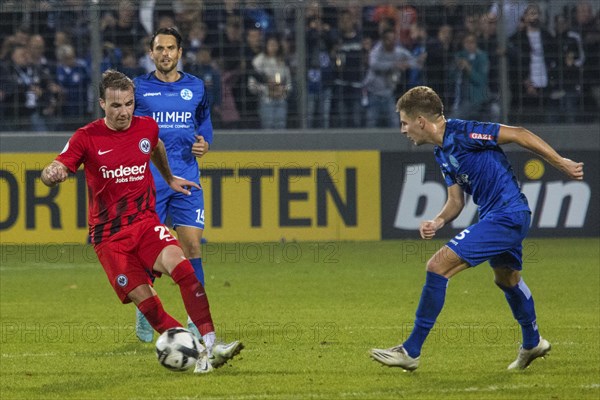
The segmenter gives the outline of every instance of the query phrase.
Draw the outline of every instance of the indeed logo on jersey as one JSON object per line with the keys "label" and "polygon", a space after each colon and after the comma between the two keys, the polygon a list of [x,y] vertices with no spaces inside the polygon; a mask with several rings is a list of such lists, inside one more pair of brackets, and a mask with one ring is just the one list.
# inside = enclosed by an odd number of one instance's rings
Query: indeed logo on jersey
{"label": "indeed logo on jersey", "polygon": [[192,119],[192,113],[187,111],[185,112],[181,111],[165,112],[159,111],[161,112],[153,112],[152,116],[154,120],[159,124],[159,128],[189,128],[191,124],[187,122]]}
{"label": "indeed logo on jersey", "polygon": [[483,140],[489,141],[494,140],[493,136],[490,134],[485,134],[472,132],[472,133],[469,134],[470,139]]}
{"label": "indeed logo on jersey", "polygon": [[104,179],[112,179],[116,178],[115,183],[122,183],[139,181],[143,179],[145,171],[146,171],[147,163],[142,164],[144,165],[130,167],[121,165],[115,169],[109,169],[105,166],[100,167],[100,171]]}

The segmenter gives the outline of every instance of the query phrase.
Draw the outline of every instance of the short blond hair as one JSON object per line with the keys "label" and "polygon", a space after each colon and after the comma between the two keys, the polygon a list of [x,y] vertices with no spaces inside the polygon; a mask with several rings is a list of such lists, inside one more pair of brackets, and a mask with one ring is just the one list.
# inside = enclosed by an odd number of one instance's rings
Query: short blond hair
{"label": "short blond hair", "polygon": [[425,86],[419,86],[411,89],[401,96],[396,105],[396,111],[398,112],[403,111],[409,118],[415,118],[419,116],[423,116],[430,120],[434,120],[443,115],[443,104],[437,93],[429,87]]}

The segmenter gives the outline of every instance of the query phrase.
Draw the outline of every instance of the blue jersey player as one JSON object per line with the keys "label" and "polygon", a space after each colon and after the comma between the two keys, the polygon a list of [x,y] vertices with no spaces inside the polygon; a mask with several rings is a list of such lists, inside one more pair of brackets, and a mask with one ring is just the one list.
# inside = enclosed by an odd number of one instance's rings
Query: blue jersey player
{"label": "blue jersey player", "polygon": [[404,343],[388,349],[372,349],[371,356],[380,363],[413,371],[419,366],[421,349],[443,306],[449,278],[466,269],[488,261],[493,269],[496,284],[503,292],[515,318],[521,327],[523,337],[522,346],[516,359],[507,369],[524,369],[536,358],[545,356],[550,350],[550,343],[539,335],[534,304],[531,292],[521,277],[522,261],[522,242],[526,235],[530,224],[530,210],[510,165],[499,145],[513,143],[537,154],[572,179],[583,180],[583,164],[562,157],[542,139],[524,128],[472,121],[445,119],[441,100],[431,88],[420,86],[407,91],[398,101],[396,109],[400,113],[401,131],[417,145],[429,143],[435,145],[434,155],[442,170],[447,186],[448,199],[435,219],[421,222],[420,232],[422,239],[432,239],[438,230],[458,216],[464,206],[464,193],[470,194],[479,208],[479,221],[456,235],[429,260],[426,267],[426,277],[412,332]]}
{"label": "blue jersey player", "polygon": [[[206,91],[203,81],[195,76],[178,71],[177,66],[182,54],[182,38],[175,28],[161,28],[153,36],[150,43],[150,55],[155,64],[156,71],[135,78],[135,115],[151,116],[159,125],[159,137],[164,142],[170,167],[175,175],[199,183],[199,170],[197,159],[207,153],[214,137]],[[163,224],[169,219],[176,232],[185,255],[191,262],[198,280],[204,285],[204,278],[201,255],[201,241],[204,228],[204,199],[202,189],[193,189],[191,196],[183,196],[173,190],[168,186],[155,167],[151,165],[157,193],[156,200],[156,210]],[[153,331],[142,315],[137,313],[136,332],[139,339],[149,343],[153,338]],[[189,328],[196,333],[196,328],[188,318]]]}

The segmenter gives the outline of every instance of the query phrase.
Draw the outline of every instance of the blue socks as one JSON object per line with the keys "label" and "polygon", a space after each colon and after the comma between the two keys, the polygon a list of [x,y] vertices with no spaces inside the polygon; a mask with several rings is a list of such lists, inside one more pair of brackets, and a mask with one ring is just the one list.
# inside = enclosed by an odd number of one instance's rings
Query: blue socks
{"label": "blue socks", "polygon": [[521,326],[523,338],[522,348],[526,349],[530,349],[538,345],[540,338],[536,321],[536,316],[533,299],[530,291],[522,278],[516,286],[509,288],[496,284],[504,291],[505,296],[515,318]]}
{"label": "blue socks", "polygon": [[196,277],[203,287],[205,286],[205,281],[202,263],[202,259],[200,258],[194,258],[189,260],[191,263]]}
{"label": "blue socks", "polygon": [[419,304],[416,313],[416,318],[412,332],[408,339],[403,343],[403,347],[411,357],[415,358],[420,356],[422,346],[442,309],[444,304],[448,279],[441,275],[431,272],[427,272],[425,284],[423,288]]}

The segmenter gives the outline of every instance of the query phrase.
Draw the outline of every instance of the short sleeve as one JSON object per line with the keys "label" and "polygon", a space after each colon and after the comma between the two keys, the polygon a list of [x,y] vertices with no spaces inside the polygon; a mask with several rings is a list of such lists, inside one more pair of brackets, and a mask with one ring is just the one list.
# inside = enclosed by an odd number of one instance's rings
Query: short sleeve
{"label": "short sleeve", "polygon": [[82,129],[78,129],[75,133],[69,140],[61,152],[55,159],[63,164],[68,168],[70,172],[75,173],[81,164],[85,161],[86,149],[86,137],[85,133]]}
{"label": "short sleeve", "polygon": [[466,127],[465,137],[463,139],[463,145],[469,149],[488,149],[497,147],[498,145],[499,124],[495,123],[481,122],[473,121],[468,123]]}
{"label": "short sleeve", "polygon": [[449,187],[455,184],[457,184],[456,183],[451,174],[442,167],[441,168],[441,172],[447,187]]}

